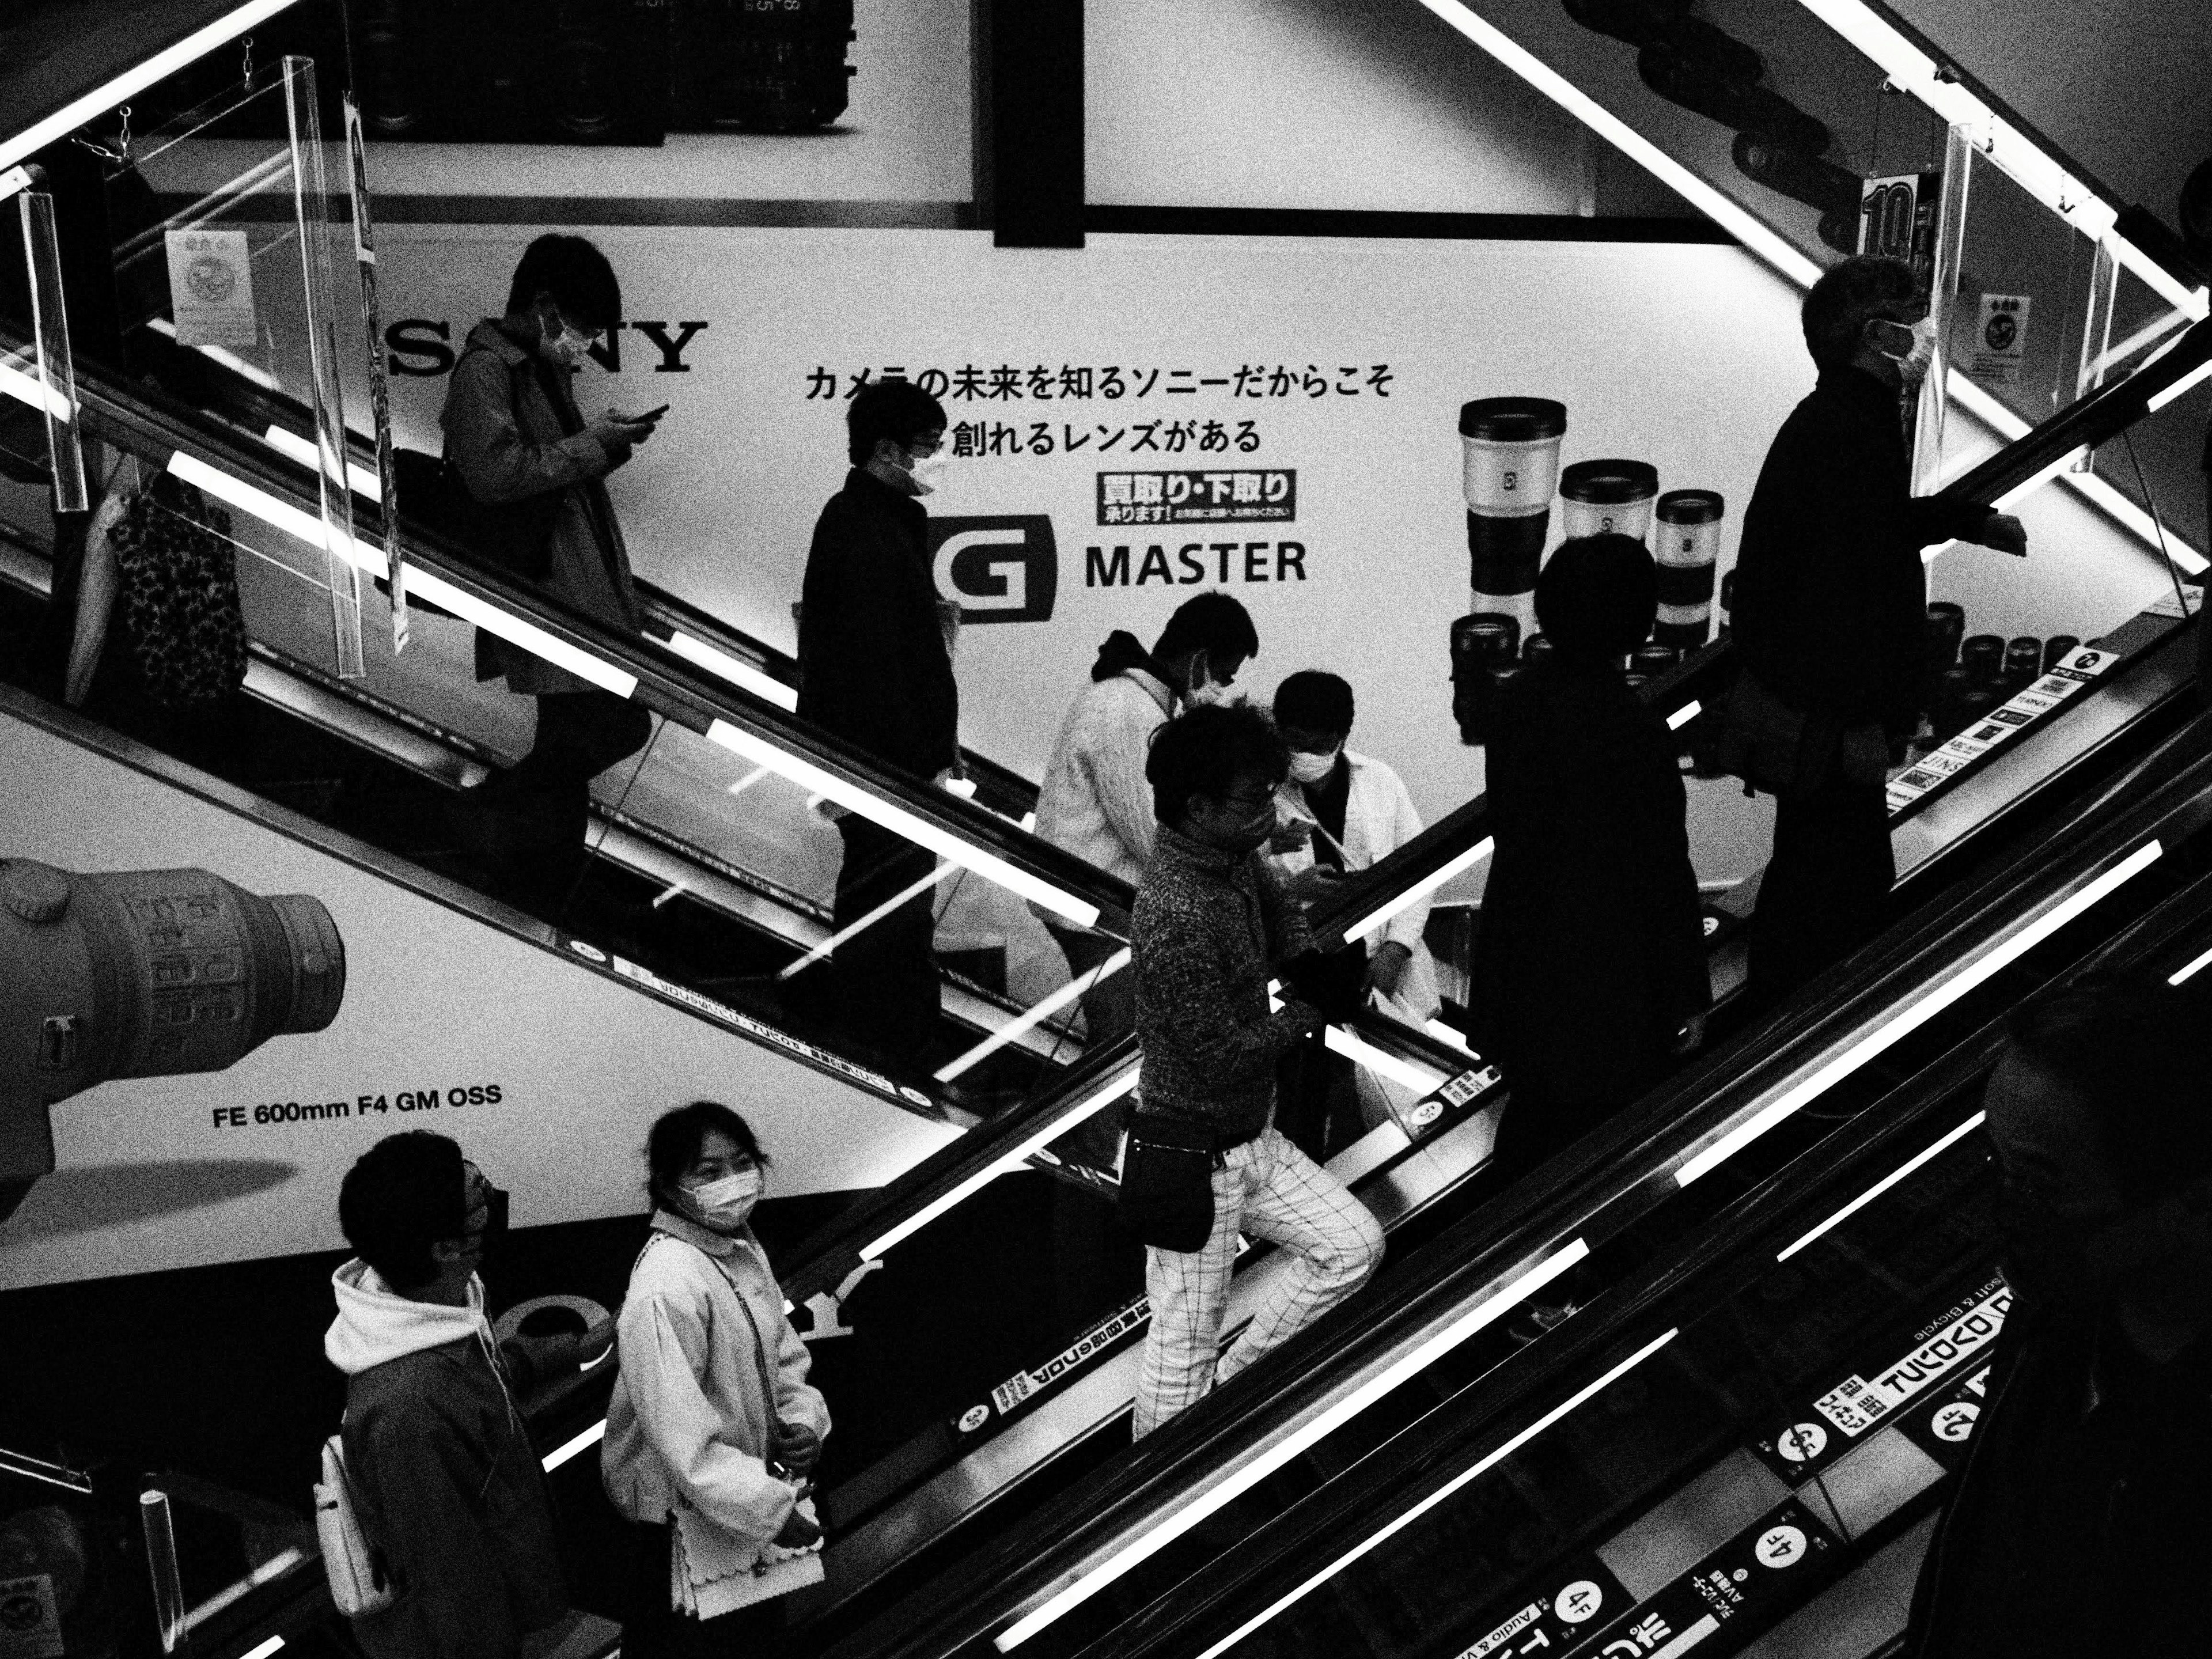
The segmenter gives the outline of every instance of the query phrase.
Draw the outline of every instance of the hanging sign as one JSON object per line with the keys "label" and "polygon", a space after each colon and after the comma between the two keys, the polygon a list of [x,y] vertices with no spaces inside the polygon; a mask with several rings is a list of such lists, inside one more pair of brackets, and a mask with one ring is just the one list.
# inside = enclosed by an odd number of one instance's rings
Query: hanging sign
{"label": "hanging sign", "polygon": [[2028,330],[2032,295],[1984,294],[1980,297],[1976,333],[1966,356],[1965,372],[1967,377],[1986,386],[2015,385],[2020,377]]}
{"label": "hanging sign", "polygon": [[258,344],[247,235],[244,230],[169,230],[166,238],[175,343],[183,347],[217,346],[234,350],[251,350]]}

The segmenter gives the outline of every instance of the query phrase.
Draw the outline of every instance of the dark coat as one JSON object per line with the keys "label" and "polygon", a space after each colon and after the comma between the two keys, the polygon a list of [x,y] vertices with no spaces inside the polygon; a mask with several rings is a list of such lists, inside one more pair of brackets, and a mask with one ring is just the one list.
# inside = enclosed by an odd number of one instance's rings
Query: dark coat
{"label": "dark coat", "polygon": [[349,1379],[343,1439],[363,1530],[384,1550],[401,1592],[391,1609],[356,1622],[356,1632],[372,1659],[497,1659],[519,1653],[524,1634],[552,1623],[567,1611],[546,1486],[539,1462],[483,1344],[465,1339],[393,1358]]}
{"label": "dark coat", "polygon": [[2203,1498],[2212,1475],[2212,1340],[2203,1339],[2163,1364],[2149,1364],[2130,1346],[2109,1307],[2035,1309],[2023,1294],[2002,1334],[1965,1469],[1923,1563],[1905,1650],[1915,1659],[2036,1659],[2092,1654],[2166,1656],[2206,1650],[2203,1587],[2212,1552],[2212,1516]]}
{"label": "dark coat", "polygon": [[1768,452],[1747,512],[1735,574],[1731,626],[1741,664],[1790,708],[1850,726],[1880,722],[1893,736],[1908,735],[1917,723],[1925,622],[1924,546],[1981,533],[1993,509],[1911,496],[1908,459],[1895,392],[1860,368],[1824,368],[1814,389],[1786,419]]}
{"label": "dark coat", "polygon": [[1626,1103],[1650,1084],[1683,1022],[1711,1006],[1701,912],[1685,832],[1686,797],[1675,762],[1675,744],[1660,715],[1638,701],[1616,670],[1576,666],[1553,659],[1532,669],[1505,689],[1488,750],[1487,795],[1495,846],[1487,882],[1473,983],[1477,1034],[1514,1089],[1561,1106],[1611,1107]]}
{"label": "dark coat", "polygon": [[920,503],[855,467],[823,510],[815,530],[804,580],[800,626],[799,716],[925,781],[957,764],[957,691],[942,628],[926,542],[927,513]]}

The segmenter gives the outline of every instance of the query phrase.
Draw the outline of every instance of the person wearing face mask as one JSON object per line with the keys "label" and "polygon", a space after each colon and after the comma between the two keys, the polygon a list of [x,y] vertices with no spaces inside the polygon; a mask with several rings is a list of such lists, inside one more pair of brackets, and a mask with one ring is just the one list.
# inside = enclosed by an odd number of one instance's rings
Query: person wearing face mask
{"label": "person wearing face mask", "polygon": [[1911,268],[1893,258],[1845,258],[1816,281],[1802,305],[1803,336],[1820,373],[1816,386],[1786,420],[1770,447],[1747,512],[1734,579],[1733,633],[1746,684],[1732,693],[1723,724],[1762,731],[1767,753],[1789,758],[1761,782],[1778,790],[1775,836],[1750,931],[1750,988],[1759,1000],[1771,1003],[1856,950],[1886,927],[1894,874],[1885,802],[1886,770],[1917,727],[1926,613],[1922,548],[1954,538],[2024,555],[2027,536],[2019,520],[1991,508],[1911,495],[1905,419],[1934,350],[1935,326]]}
{"label": "person wearing face mask", "polygon": [[[1270,863],[1294,901],[1309,906],[1346,876],[1370,867],[1419,833],[1422,826],[1403,781],[1388,764],[1346,748],[1356,711],[1352,687],[1335,674],[1304,670],[1286,677],[1273,693],[1273,718],[1290,749],[1289,774],[1279,793],[1279,830],[1270,843]],[[1285,1062],[1277,1121],[1308,1154],[1321,1158],[1391,1115],[1383,1086],[1371,1073],[1318,1045],[1302,1045]],[[1389,1015],[1419,1028],[1441,1011],[1442,1001],[1434,964],[1422,940],[1430,908],[1425,899],[1408,907],[1369,939],[1351,940],[1329,957],[1342,996],[1354,1003],[1371,999]]]}
{"label": "person wearing face mask", "polygon": [[719,1103],[697,1102],[662,1115],[647,1141],[652,1236],[635,1264],[619,1318],[617,1375],[601,1450],[603,1485],[612,1504],[635,1527],[635,1560],[622,1650],[632,1659],[680,1659],[732,1653],[771,1659],[787,1650],[783,1595],[824,1577],[810,1477],[831,1425],[822,1394],[807,1384],[809,1351],[786,1316],[784,1297],[750,1223],[769,1162],[742,1116]]}
{"label": "person wearing face mask", "polygon": [[[656,416],[608,414],[588,422],[578,410],[572,377],[623,313],[619,284],[605,255],[584,237],[549,234],[530,244],[514,273],[506,314],[476,325],[453,372],[442,416],[448,479],[474,500],[474,522],[499,525],[495,541],[481,550],[563,607],[623,634],[638,635],[642,619],[628,555],[605,480],[654,434]],[[491,862],[522,908],[556,920],[584,866],[590,781],[645,746],[652,731],[648,712],[486,630],[476,635],[477,678],[503,678],[509,690],[538,699],[537,729],[532,749],[520,763],[466,793],[460,828]]]}
{"label": "person wearing face mask", "polygon": [[448,1137],[417,1131],[390,1135],[363,1154],[344,1178],[338,1204],[342,1231],[357,1254],[332,1276],[338,1312],[325,1339],[325,1357],[349,1378],[342,1443],[358,1516],[398,1589],[392,1606],[354,1621],[353,1633],[370,1659],[507,1659],[542,1647],[567,1612],[544,1474],[515,1407],[515,1398],[604,1352],[612,1331],[494,1343],[477,1269],[506,1225],[507,1200]]}
{"label": "person wearing face mask", "polygon": [[[1201,707],[1158,729],[1146,766],[1160,826],[1154,860],[1139,885],[1133,919],[1140,1070],[1132,1137],[1154,1133],[1205,1141],[1212,1154],[1212,1225],[1205,1242],[1193,1251],[1147,1247],[1146,1284],[1152,1310],[1140,1367],[1133,1433],[1144,1437],[1358,1289],[1381,1261],[1384,1241],[1377,1222],[1342,1183],[1293,1146],[1273,1124],[1278,1060],[1322,1023],[1322,1013],[1291,990],[1271,1013],[1269,984],[1279,971],[1304,983],[1313,967],[1313,937],[1261,856],[1276,823],[1275,793],[1287,773],[1288,750],[1264,714],[1246,706]],[[1226,1355],[1219,1354],[1220,1331],[1240,1232],[1271,1241],[1294,1257]]]}
{"label": "person wearing face mask", "polygon": [[2212,1516],[2203,1499],[2212,1474],[2212,1114],[2206,1111],[2205,1008],[2155,976],[2114,976],[2085,980],[2014,1016],[2010,1044],[1990,1076],[1983,1102],[1997,1170],[2002,1272],[2013,1293],[1957,1489],[1923,1559],[1904,1650],[1917,1659],[2035,1659],[2084,1654],[2176,1655],[2203,1650],[2204,1565],[2212,1559]]}
{"label": "person wearing face mask", "polygon": [[[850,471],[818,518],[806,564],[799,615],[799,716],[914,781],[944,785],[959,770],[958,698],[944,617],[928,554],[926,498],[941,487],[947,465],[945,410],[933,396],[902,379],[864,386],[847,409]],[[844,931],[907,892],[912,896],[838,945],[823,972],[832,1015],[895,1072],[925,1072],[937,1036],[941,995],[933,956],[933,853],[858,814],[837,821],[845,848],[834,903],[834,927]]]}

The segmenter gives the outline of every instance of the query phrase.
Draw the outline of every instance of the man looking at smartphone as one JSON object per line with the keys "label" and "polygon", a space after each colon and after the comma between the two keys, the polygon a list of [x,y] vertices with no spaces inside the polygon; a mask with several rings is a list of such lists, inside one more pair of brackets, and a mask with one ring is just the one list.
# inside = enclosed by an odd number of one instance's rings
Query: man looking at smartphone
{"label": "man looking at smartphone", "polygon": [[[453,374],[443,416],[449,488],[463,489],[477,506],[476,522],[496,526],[481,552],[568,610],[622,632],[638,633],[642,621],[626,550],[603,479],[653,434],[660,413],[626,416],[611,410],[587,424],[576,404],[571,377],[622,315],[619,284],[605,256],[584,237],[549,234],[531,243],[515,270],[505,315],[477,325]],[[489,816],[487,853],[511,882],[510,896],[524,908],[550,920],[562,908],[582,868],[591,780],[644,746],[652,731],[647,712],[494,635],[477,633],[477,678],[503,676],[509,690],[538,699],[537,732],[530,753],[517,765],[471,793]]]}

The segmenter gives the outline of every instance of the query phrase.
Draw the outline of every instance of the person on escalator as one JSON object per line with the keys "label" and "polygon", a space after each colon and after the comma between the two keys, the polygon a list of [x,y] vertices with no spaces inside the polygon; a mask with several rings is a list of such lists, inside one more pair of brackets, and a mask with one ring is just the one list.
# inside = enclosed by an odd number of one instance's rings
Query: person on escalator
{"label": "person on escalator", "polygon": [[[548,234],[530,244],[514,273],[505,315],[478,323],[454,368],[441,416],[449,485],[465,490],[475,507],[458,516],[481,556],[567,609],[623,634],[639,634],[642,617],[623,539],[604,480],[654,433],[656,417],[607,414],[588,423],[577,409],[571,377],[623,313],[618,280],[604,254],[584,237]],[[508,690],[538,700],[537,734],[524,760],[467,793],[461,823],[511,884],[511,895],[525,909],[556,921],[583,870],[592,779],[646,746],[652,719],[641,703],[618,696],[492,633],[477,633],[477,678],[503,677]]]}
{"label": "person on escalator", "polygon": [[1759,887],[1750,932],[1750,988],[1759,1002],[1772,1003],[1860,947],[1886,927],[1894,874],[1885,800],[1886,767],[1917,728],[1925,623],[1923,548],[1953,538],[2024,555],[2027,534],[2018,520],[1988,507],[1911,496],[1902,407],[1914,397],[1933,354],[1936,325],[1911,267],[1893,258],[1857,258],[1843,260],[1816,281],[1803,303],[1801,324],[1819,382],[1783,424],[1766,456],[1747,512],[1734,581],[1732,629],[1743,674],[1723,717],[1723,742],[1767,757],[1752,763],[1761,786],[1778,791],[1773,849]]}
{"label": "person on escalator", "polygon": [[[1133,1432],[1144,1437],[1358,1290],[1381,1261],[1384,1238],[1376,1219],[1336,1177],[1300,1152],[1273,1124],[1277,1060],[1322,1023],[1325,1013],[1301,998],[1316,966],[1311,934],[1260,855],[1276,823],[1275,791],[1288,774],[1288,751],[1264,714],[1245,706],[1200,707],[1156,732],[1146,767],[1159,825],[1154,858],[1139,884],[1133,919],[1140,1073],[1129,1139],[1191,1146],[1211,1158],[1211,1223],[1197,1249],[1148,1248],[1146,1285],[1152,1310],[1141,1363]],[[1218,1341],[1241,1231],[1271,1242],[1292,1256],[1226,1356]],[[1270,981],[1279,971],[1292,982],[1279,1009],[1270,1012]]]}
{"label": "person on escalator", "polygon": [[1487,754],[1487,792],[1495,848],[1486,883],[1470,1000],[1477,1046],[1498,1063],[1510,1092],[1492,1161],[1499,1172],[1516,1175],[1547,1161],[1656,1083],[1675,1056],[1697,1047],[1711,1000],[1697,883],[1686,839],[1686,803],[1672,732],[1627,686],[1620,661],[1649,635],[1657,611],[1656,566],[1638,539],[1611,534],[1566,541],[1542,568],[1534,597],[1539,622],[1553,653],[1506,689]]}
{"label": "person on escalator", "polygon": [[[958,695],[951,659],[951,626],[932,575],[924,497],[939,487],[949,463],[944,407],[930,394],[902,379],[864,386],[847,409],[850,468],[842,489],[821,510],[808,556],[799,610],[799,716],[920,784],[945,784],[959,769]],[[896,1072],[927,1071],[942,1009],[934,947],[933,853],[866,817],[848,813],[837,819],[844,851],[836,887],[833,925],[841,933],[890,903],[896,907],[838,945],[823,972],[833,1016]]]}
{"label": "person on escalator", "polygon": [[[1308,908],[1349,874],[1367,869],[1420,833],[1421,823],[1403,781],[1388,763],[1346,749],[1355,715],[1353,688],[1337,675],[1310,670],[1288,675],[1275,689],[1273,717],[1290,750],[1290,773],[1278,792],[1279,829],[1269,847],[1269,862],[1293,900]],[[1386,1084],[1322,1045],[1305,1044],[1285,1060],[1277,1123],[1304,1151],[1320,1160],[1390,1117]],[[1438,1013],[1442,1004],[1434,964],[1422,940],[1430,908],[1425,899],[1405,908],[1374,935],[1348,941],[1328,958],[1343,996],[1355,1004],[1368,1003],[1418,1029]]]}
{"label": "person on escalator", "polygon": [[611,1330],[494,1342],[477,1270],[506,1228],[507,1200],[448,1137],[416,1130],[388,1136],[362,1155],[343,1182],[339,1200],[340,1228],[357,1254],[332,1275],[338,1312],[324,1340],[326,1356],[349,1379],[342,1436],[348,1479],[363,1532],[390,1571],[398,1595],[391,1607],[353,1620],[353,1633],[370,1659],[506,1659],[543,1650],[568,1613],[544,1473],[514,1404],[516,1395],[605,1352]]}
{"label": "person on escalator", "polygon": [[618,1372],[600,1454],[603,1485],[612,1504],[635,1527],[634,1570],[622,1641],[626,1659],[698,1659],[726,1655],[771,1659],[787,1650],[784,1595],[824,1577],[810,1479],[831,1425],[823,1396],[808,1383],[809,1351],[785,1314],[785,1298],[750,1222],[769,1162],[744,1119],[726,1105],[700,1101],[664,1114],[651,1128],[647,1148],[652,1235],[635,1263],[618,1322]]}
{"label": "person on escalator", "polygon": [[2174,1655],[2204,1651],[2206,1567],[2212,1555],[2212,1113],[2206,1110],[2205,1007],[2154,976],[2114,976],[2082,981],[2014,1016],[2010,1043],[1989,1079],[1983,1103],[1996,1164],[2002,1271],[2013,1298],[1994,1349],[1960,1481],[1923,1561],[1904,1650],[1914,1659],[2051,1659],[2084,1654]]}

